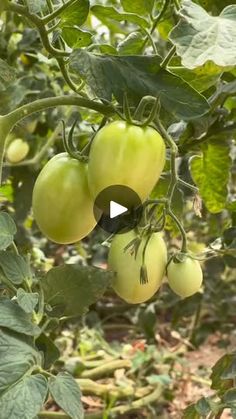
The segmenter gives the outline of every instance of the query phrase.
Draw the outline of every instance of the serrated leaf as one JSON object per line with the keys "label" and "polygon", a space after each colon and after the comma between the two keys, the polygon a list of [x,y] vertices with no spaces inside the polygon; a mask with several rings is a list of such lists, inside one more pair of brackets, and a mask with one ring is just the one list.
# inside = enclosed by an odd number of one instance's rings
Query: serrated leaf
{"label": "serrated leaf", "polygon": [[105,20],[111,19],[120,22],[126,21],[135,24],[139,25],[141,27],[147,28],[149,25],[148,21],[134,13],[122,13],[115,9],[114,7],[106,6],[94,5],[96,6],[91,7],[91,11],[97,18],[103,22]]}
{"label": "serrated leaf", "polygon": [[25,280],[29,279],[31,276],[30,268],[26,261],[25,260],[21,255],[14,254],[7,251],[0,251],[0,265],[6,277],[14,284],[20,284]]}
{"label": "serrated leaf", "polygon": [[51,394],[53,398],[60,407],[73,419],[84,419],[84,413],[82,404],[81,399],[81,394],[79,386],[75,380],[70,374],[66,373],[60,373],[55,377],[49,378],[49,389]]}
{"label": "serrated leaf", "polygon": [[231,161],[229,147],[223,143],[211,141],[202,150],[202,156],[195,156],[191,159],[190,168],[192,177],[195,183],[199,188],[200,194],[208,210],[212,213],[218,213],[225,209],[226,207],[228,191],[227,187],[230,173]]}
{"label": "serrated leaf", "polygon": [[177,54],[181,57],[183,66],[192,69],[202,65],[208,61],[212,61],[219,66],[224,67],[232,66],[236,65],[236,5],[230,5],[223,10],[219,16],[214,16],[210,15],[200,6],[190,0],[183,0],[182,7],[179,13],[180,19],[178,23],[171,32],[169,38],[176,47]]}
{"label": "serrated leaf", "polygon": [[0,250],[4,250],[13,242],[14,234],[15,236],[17,230],[14,222],[12,218],[8,214],[4,212],[0,212]]}
{"label": "serrated leaf", "polygon": [[119,103],[123,104],[124,93],[126,93],[130,102],[136,105],[143,96],[149,95],[160,98],[161,103],[164,108],[179,119],[190,120],[198,117],[208,112],[209,106],[205,98],[189,86],[188,84],[178,77],[165,70],[160,68],[161,58],[157,56],[105,56],[93,54],[79,49],[71,53],[70,62],[70,68],[81,77],[85,79],[97,97],[112,101],[113,94]]}
{"label": "serrated leaf", "polygon": [[89,306],[99,299],[104,293],[110,284],[113,277],[112,273],[93,267],[85,267],[77,265],[66,265],[51,269],[42,280],[42,285],[44,292],[46,302],[52,307],[52,311],[48,313],[51,316],[63,315],[66,316],[76,316],[84,314],[87,310]]}
{"label": "serrated leaf", "polygon": [[0,360],[1,358],[0,367],[0,394],[17,381],[24,376],[26,372],[30,370],[33,365],[37,365],[41,366],[41,357],[39,353],[34,346],[32,338],[27,336],[10,331],[6,329],[0,329]]}
{"label": "serrated leaf", "polygon": [[77,0],[65,9],[60,15],[61,20],[60,25],[62,27],[72,25],[80,26],[86,21],[89,11],[89,0]]}
{"label": "serrated leaf", "polygon": [[126,55],[141,54],[143,49],[144,42],[144,38],[142,34],[139,32],[133,32],[127,36],[124,40],[119,43],[117,49],[120,55]]}
{"label": "serrated leaf", "polygon": [[31,419],[35,417],[40,411],[45,401],[47,394],[48,388],[48,384],[46,378],[40,374],[36,374],[36,375],[24,377],[21,381],[9,388],[0,398],[0,411],[4,413],[4,417],[10,419]]}
{"label": "serrated leaf", "polygon": [[27,293],[24,289],[20,288],[17,291],[17,300],[19,305],[25,312],[29,314],[32,313],[38,303],[39,297],[38,293]]}
{"label": "serrated leaf", "polygon": [[62,30],[62,37],[69,47],[74,48],[80,48],[85,47],[91,44],[92,40],[92,35],[90,32],[84,31],[76,27],[64,26]]}
{"label": "serrated leaf", "polygon": [[8,329],[27,335],[32,336],[36,336],[40,334],[40,328],[36,325],[31,322],[30,316],[26,314],[22,308],[18,306],[15,302],[1,297],[0,300],[0,326],[5,327]]}
{"label": "serrated leaf", "polygon": [[135,13],[139,14],[141,16],[147,14],[151,14],[154,6],[155,1],[153,0],[135,0],[135,2],[133,2],[129,0],[121,0],[121,4],[124,10],[128,12]]}

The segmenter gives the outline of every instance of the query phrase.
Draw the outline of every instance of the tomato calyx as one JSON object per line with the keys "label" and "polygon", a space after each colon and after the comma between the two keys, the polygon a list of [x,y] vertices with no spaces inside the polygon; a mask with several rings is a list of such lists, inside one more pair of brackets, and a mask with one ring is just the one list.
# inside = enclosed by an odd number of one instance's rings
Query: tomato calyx
{"label": "tomato calyx", "polygon": [[65,124],[64,120],[62,120],[63,130],[63,143],[65,151],[73,158],[85,163],[88,162],[88,156],[85,155],[77,149],[73,141],[73,136],[75,127],[77,123],[78,119],[75,119],[75,120],[69,132],[68,137],[66,134],[65,128]]}

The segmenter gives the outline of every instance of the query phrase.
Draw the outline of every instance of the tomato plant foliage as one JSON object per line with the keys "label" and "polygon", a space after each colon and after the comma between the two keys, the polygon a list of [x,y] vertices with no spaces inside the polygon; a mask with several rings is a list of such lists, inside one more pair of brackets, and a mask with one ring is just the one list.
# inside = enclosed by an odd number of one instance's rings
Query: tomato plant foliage
{"label": "tomato plant foliage", "polygon": [[[202,306],[213,310],[215,318],[232,319],[235,287],[236,250],[236,147],[236,6],[229,1],[196,0],[101,1],[77,0],[2,0],[0,6],[0,304],[0,415],[2,419],[32,419],[46,415],[45,404],[49,397],[72,419],[85,418],[78,382],[61,368],[59,350],[53,340],[55,328],[63,321],[73,318],[75,322],[102,298],[107,289],[114,296],[112,289],[128,303],[142,303],[152,298],[150,305],[143,304],[138,308],[145,334],[155,337],[156,311],[166,304],[171,311],[174,323],[195,313],[198,323]],[[100,236],[93,214],[93,199],[106,185],[123,183],[133,188],[140,196],[145,208],[143,219],[134,231],[113,238],[109,251],[109,270],[94,266],[98,255],[108,253],[102,243],[112,241],[106,235]],[[235,354],[226,354],[212,369],[212,388],[218,394],[200,400],[186,409],[184,418],[217,417],[228,407],[235,416]],[[201,328],[197,323],[191,337],[196,346],[202,339]],[[183,301],[169,292],[163,279],[166,272],[172,289],[182,297],[188,297]],[[118,407],[110,407],[105,414],[124,414]],[[216,304],[211,303],[218,293],[221,297]],[[149,379],[150,385],[159,380],[155,378]],[[173,249],[177,246],[180,251],[175,256]],[[202,282],[201,268],[205,279],[199,293]],[[155,295],[163,282],[162,289]]]}

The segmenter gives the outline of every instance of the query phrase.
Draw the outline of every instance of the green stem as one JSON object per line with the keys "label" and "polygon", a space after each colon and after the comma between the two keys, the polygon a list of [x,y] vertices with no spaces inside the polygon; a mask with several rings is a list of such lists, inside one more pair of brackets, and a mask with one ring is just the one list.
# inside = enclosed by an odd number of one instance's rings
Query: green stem
{"label": "green stem", "polygon": [[172,47],[166,56],[163,60],[160,65],[162,68],[166,68],[168,64],[174,55],[176,51],[176,47],[174,46],[172,46]]}
{"label": "green stem", "polygon": [[47,5],[50,13],[53,13],[53,6],[51,0],[46,0]]}
{"label": "green stem", "polygon": [[153,25],[151,29],[151,33],[150,31],[151,35],[155,30],[158,24],[162,18],[165,13],[167,9],[169,4],[170,4],[170,0],[165,0],[164,4],[158,15],[154,19]]}
{"label": "green stem", "polygon": [[[153,24],[150,31],[146,37],[143,43],[143,48],[145,47],[147,43],[150,39],[156,28],[158,24],[162,18],[167,9],[169,4],[171,0],[165,0],[164,3],[164,4],[158,15],[154,18]],[[154,45],[154,50],[156,50],[156,48],[154,42],[152,42],[152,45]]]}
{"label": "green stem", "polygon": [[13,3],[7,3],[5,9],[26,17],[28,19],[35,25],[38,30],[39,33],[44,47],[52,56],[57,57],[68,57],[70,54],[64,51],[59,50],[53,47],[50,42],[48,36],[48,34],[43,22],[42,18],[41,18],[34,14],[32,14],[28,11],[27,7],[23,6]]}
{"label": "green stem", "polygon": [[56,17],[60,16],[60,15],[64,10],[77,1],[78,0],[69,0],[64,4],[53,12],[41,19],[44,25],[55,19]]}
{"label": "green stem", "polygon": [[0,131],[1,135],[0,140],[0,184],[1,186],[1,181],[3,162],[5,143],[7,136],[11,130],[19,121],[32,114],[52,107],[63,106],[79,106],[87,108],[92,109],[107,116],[111,116],[114,112],[114,108],[108,104],[109,105],[105,105],[88,99],[75,96],[60,96],[56,97],[41,99],[37,100],[31,103],[26,104],[20,107],[6,115],[0,117]]}
{"label": "green stem", "polygon": [[14,241],[13,241],[11,245],[14,250],[15,254],[18,255],[19,255],[18,249]]}
{"label": "green stem", "polygon": [[176,224],[181,234],[182,238],[182,243],[181,252],[183,253],[187,253],[187,240],[186,233],[183,226],[177,217],[170,208],[168,210],[167,208],[167,213],[173,220]]}
{"label": "green stem", "polygon": [[178,148],[177,146],[160,121],[157,117],[155,121],[158,129],[170,148],[171,154],[170,168],[171,172],[171,179],[167,193],[166,213],[172,218],[178,227],[182,237],[182,247],[181,251],[186,254],[187,250],[187,240],[186,233],[183,226],[177,217],[173,212],[171,208],[172,204],[173,196],[179,179],[177,171],[176,163],[176,159],[178,152]]}
{"label": "green stem", "polygon": [[12,125],[7,116],[0,116],[0,185],[1,187],[2,173],[3,162],[5,147],[5,145],[7,137],[12,127]]}
{"label": "green stem", "polygon": [[178,179],[178,183],[181,185],[186,187],[187,188],[188,188],[197,193],[199,191],[198,187],[194,186],[195,185],[190,184],[179,178]]}
{"label": "green stem", "polygon": [[177,12],[180,8],[179,0],[173,0],[175,7],[177,10]]}
{"label": "green stem", "polygon": [[6,116],[10,122],[11,126],[13,126],[21,120],[28,116],[32,114],[52,107],[63,106],[78,106],[91,109],[107,116],[111,116],[114,112],[113,107],[108,105],[104,105],[98,102],[89,99],[83,98],[76,96],[73,95],[69,96],[65,96],[51,97],[37,100],[33,102],[24,105],[6,115]]}

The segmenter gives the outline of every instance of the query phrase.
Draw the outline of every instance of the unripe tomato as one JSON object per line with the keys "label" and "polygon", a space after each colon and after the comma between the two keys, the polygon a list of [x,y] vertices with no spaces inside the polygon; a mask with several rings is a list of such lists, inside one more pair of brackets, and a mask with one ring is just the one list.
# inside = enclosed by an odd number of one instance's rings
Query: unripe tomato
{"label": "unripe tomato", "polygon": [[33,211],[35,219],[40,229],[48,238],[57,243],[66,244],[76,242],[80,240],[91,232],[96,224],[93,213],[93,202],[88,188],[87,177],[87,164],[80,162],[76,159],[72,158],[66,153],[62,153],[53,157],[45,166],[40,173],[34,186],[33,195]]}
{"label": "unripe tomato", "polygon": [[105,188],[112,185],[124,185],[130,188],[136,192],[143,202],[150,193],[158,180],[165,165],[165,145],[163,140],[159,133],[154,129],[150,127],[143,128],[135,125],[131,125],[123,121],[115,121],[102,128],[96,135],[92,144],[89,158],[88,173],[89,187],[94,198]]}
{"label": "unripe tomato", "polygon": [[133,230],[127,233],[115,236],[111,244],[108,260],[108,265],[111,270],[115,272],[115,277],[113,287],[116,293],[127,302],[135,304],[144,302],[151,298],[160,287],[165,271],[167,260],[167,254],[165,242],[162,238],[160,233],[154,233],[151,237],[147,245],[145,255],[145,263],[148,282],[144,283],[141,283],[140,278],[140,272],[142,265],[143,250],[146,243],[147,237],[143,238],[140,245],[136,256],[130,252],[130,249],[124,251],[124,249],[129,243],[135,239],[136,234]]}
{"label": "unripe tomato", "polygon": [[21,139],[14,139],[10,144],[7,149],[6,153],[6,157],[9,163],[17,163],[23,160],[27,155],[29,151],[29,144]]}
{"label": "unripe tomato", "polygon": [[184,298],[192,295],[199,291],[202,283],[203,277],[202,270],[199,261],[196,260],[189,257],[186,257],[183,262],[176,263],[172,260],[167,268],[167,275],[169,284],[172,290],[178,295]]}

